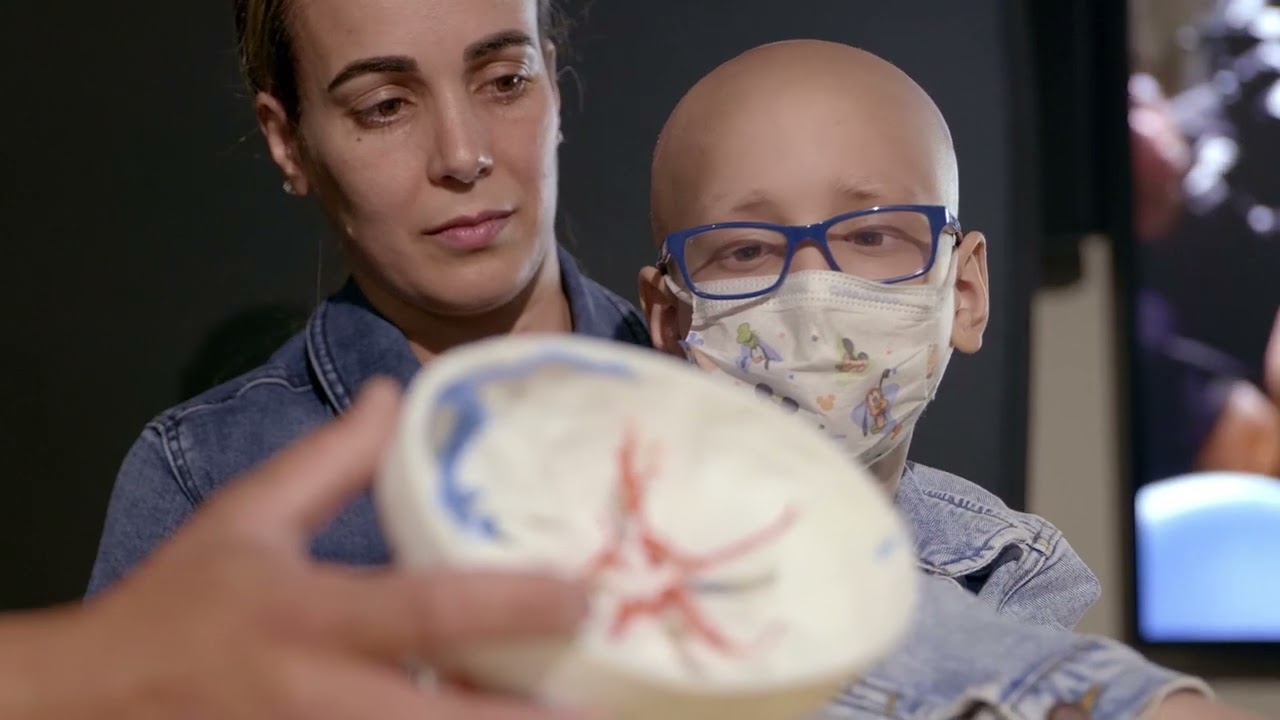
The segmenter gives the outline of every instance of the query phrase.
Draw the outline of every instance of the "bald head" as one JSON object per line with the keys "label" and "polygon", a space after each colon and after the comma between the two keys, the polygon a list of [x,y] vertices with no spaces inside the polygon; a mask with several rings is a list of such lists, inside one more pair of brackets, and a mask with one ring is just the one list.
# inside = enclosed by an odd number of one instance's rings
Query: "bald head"
{"label": "bald head", "polygon": [[958,171],[949,131],[937,107],[919,86],[895,66],[867,52],[836,43],[802,40],[763,45],[726,62],[697,83],[678,104],[661,133],[654,157],[651,179],[651,204],[655,235],[659,242],[671,231],[696,225],[735,220],[755,220],[807,225],[847,211],[883,204],[945,204],[955,213],[958,202]]}

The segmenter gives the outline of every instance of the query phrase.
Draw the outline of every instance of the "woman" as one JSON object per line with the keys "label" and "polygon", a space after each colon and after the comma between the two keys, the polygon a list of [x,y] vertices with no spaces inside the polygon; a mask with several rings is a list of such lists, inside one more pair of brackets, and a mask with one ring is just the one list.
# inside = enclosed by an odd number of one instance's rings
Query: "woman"
{"label": "woman", "polygon": [[[160,415],[148,425],[125,459],[117,480],[89,587],[92,594],[118,580],[226,482],[347,408],[358,387],[377,374],[407,380],[436,354],[469,341],[510,332],[575,332],[649,345],[642,320],[629,304],[582,276],[573,260],[557,246],[553,227],[556,205],[559,110],[551,0],[383,0],[372,4],[345,0],[235,0],[242,65],[254,94],[255,113],[287,193],[316,196],[336,231],[352,277],[343,289],[317,308],[304,331],[286,343],[262,366]],[[371,565],[389,560],[367,495],[345,509],[312,548],[323,559]]]}

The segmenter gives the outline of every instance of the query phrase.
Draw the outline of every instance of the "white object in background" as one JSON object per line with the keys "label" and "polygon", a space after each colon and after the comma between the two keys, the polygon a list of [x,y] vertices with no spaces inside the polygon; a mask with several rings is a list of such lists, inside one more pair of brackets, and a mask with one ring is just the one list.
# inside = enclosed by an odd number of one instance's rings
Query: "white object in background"
{"label": "white object in background", "polygon": [[797,718],[821,708],[835,693],[889,653],[908,627],[916,596],[918,574],[908,533],[883,490],[831,440],[774,407],[655,351],[572,335],[506,337],[465,346],[433,360],[409,388],[402,425],[375,487],[379,516],[397,562],[416,567],[534,568],[594,578],[592,608],[588,621],[570,641],[478,649],[458,659],[456,669],[482,684],[555,702],[601,708],[622,718],[671,720],[729,717],[740,720]]}
{"label": "white object in background", "polygon": [[1238,472],[1212,471],[1189,474],[1147,483],[1137,491],[1135,501],[1135,544],[1138,628],[1143,639],[1152,642],[1280,642],[1280,563],[1280,479]]}

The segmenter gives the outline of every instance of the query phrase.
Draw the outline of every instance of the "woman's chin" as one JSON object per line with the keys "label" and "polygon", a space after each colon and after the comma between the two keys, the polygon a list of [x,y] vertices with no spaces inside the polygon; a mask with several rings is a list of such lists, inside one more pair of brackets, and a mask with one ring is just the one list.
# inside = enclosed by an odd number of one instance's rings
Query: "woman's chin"
{"label": "woman's chin", "polygon": [[497,311],[521,300],[537,275],[521,267],[489,267],[477,272],[458,272],[432,283],[429,290],[417,294],[421,300],[416,304],[431,313],[443,316],[463,317],[481,315]]}
{"label": "woman's chin", "polygon": [[[492,313],[522,301],[545,268],[544,257],[530,248],[518,248],[509,246],[459,257],[413,257],[407,262],[394,263],[382,262],[355,273],[378,306],[377,295],[401,307],[400,311],[439,317],[471,317]],[[382,289],[369,288],[370,283]],[[412,322],[408,317],[400,322]]]}

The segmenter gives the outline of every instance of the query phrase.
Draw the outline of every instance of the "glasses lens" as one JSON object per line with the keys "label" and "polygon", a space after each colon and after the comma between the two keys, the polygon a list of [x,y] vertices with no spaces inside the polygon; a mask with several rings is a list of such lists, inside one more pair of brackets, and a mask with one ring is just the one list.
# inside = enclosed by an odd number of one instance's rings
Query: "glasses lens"
{"label": "glasses lens", "polygon": [[780,277],[786,260],[787,240],[783,234],[769,229],[745,227],[712,229],[690,237],[685,246],[684,261],[691,280],[696,287],[722,280],[757,279],[765,284]]}
{"label": "glasses lens", "polygon": [[907,211],[886,211],[855,217],[838,223],[829,230],[827,240],[833,258],[841,271],[869,280],[880,281],[918,274],[929,265],[934,246],[931,226],[928,216],[922,213]]}

